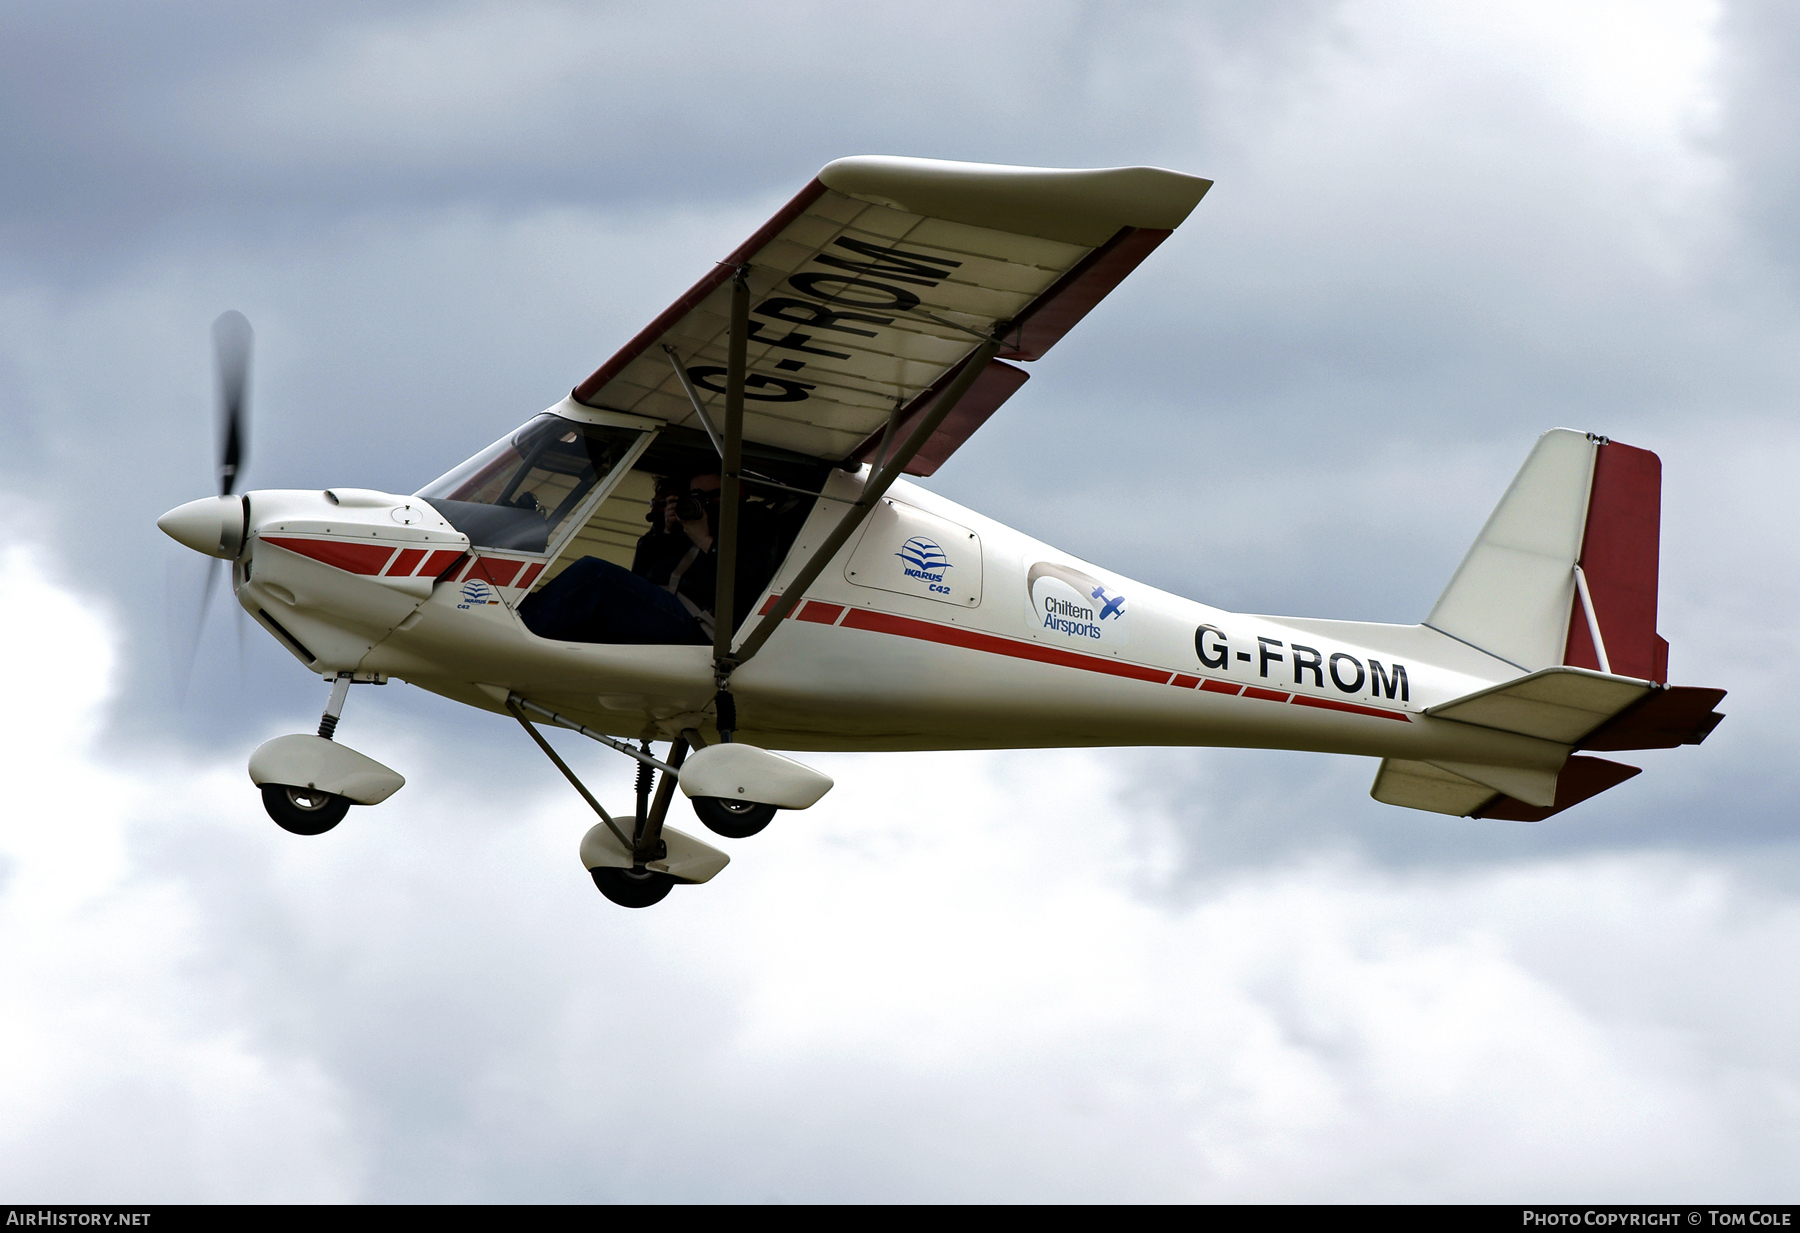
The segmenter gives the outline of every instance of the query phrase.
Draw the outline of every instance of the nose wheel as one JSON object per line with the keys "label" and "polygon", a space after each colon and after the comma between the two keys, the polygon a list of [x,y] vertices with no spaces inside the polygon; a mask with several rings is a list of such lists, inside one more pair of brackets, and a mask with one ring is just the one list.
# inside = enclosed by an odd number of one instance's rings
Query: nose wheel
{"label": "nose wheel", "polygon": [[404,785],[404,778],[376,761],[335,742],[334,735],[353,678],[350,672],[339,672],[332,679],[331,695],[316,735],[300,734],[278,737],[264,743],[251,755],[249,769],[252,782],[259,788],[266,811],[275,823],[288,833],[310,836],[329,832],[343,820],[352,804],[371,805],[381,802]]}
{"label": "nose wheel", "polygon": [[262,785],[261,791],[265,808],[271,818],[287,832],[302,835],[318,835],[331,830],[346,816],[351,802],[345,797],[315,789],[269,783]]}

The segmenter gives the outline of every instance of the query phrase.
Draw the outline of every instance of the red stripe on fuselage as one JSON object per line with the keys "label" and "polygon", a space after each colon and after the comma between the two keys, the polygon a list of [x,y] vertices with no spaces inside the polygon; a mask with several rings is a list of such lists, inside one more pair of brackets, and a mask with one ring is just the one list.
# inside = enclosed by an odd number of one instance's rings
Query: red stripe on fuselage
{"label": "red stripe on fuselage", "polygon": [[830,625],[836,622],[838,618],[844,611],[844,606],[816,601],[807,601],[802,607],[798,615],[799,620]]}
{"label": "red stripe on fuselage", "polygon": [[981,651],[1161,684],[1167,683],[1169,671],[1126,662],[1108,660],[1034,643],[1020,642],[964,628],[937,624],[909,617],[863,609],[852,609],[842,621],[843,627],[893,634]]}
{"label": "red stripe on fuselage", "polygon": [[1289,697],[1289,702],[1299,705],[1339,711],[1356,714],[1410,722],[1409,718],[1403,713],[1349,703],[1327,698],[1316,698],[1304,695],[1296,694]]}
{"label": "red stripe on fuselage", "polygon": [[488,582],[497,587],[509,587],[518,575],[523,562],[517,560],[492,557],[484,557],[478,559],[468,576]]}
{"label": "red stripe on fuselage", "polygon": [[399,553],[397,558],[386,570],[387,576],[402,577],[410,577],[428,554],[426,549],[404,549]]}
{"label": "red stripe on fuselage", "polygon": [[[1411,723],[1410,714],[1339,701],[1196,677],[1013,639],[977,631],[884,612],[808,601],[804,602],[798,619],[905,637],[1038,662],[1177,687],[1225,694],[1293,704]],[[781,597],[773,594],[760,610],[764,615],[771,610]]]}
{"label": "red stripe on fuselage", "polygon": [[419,576],[439,578],[459,562],[465,554],[457,549],[433,551],[419,570]]}
{"label": "red stripe on fuselage", "polygon": [[394,547],[390,544],[348,542],[340,540],[321,540],[280,537],[264,537],[264,542],[352,573],[362,575],[376,575],[394,554]]}

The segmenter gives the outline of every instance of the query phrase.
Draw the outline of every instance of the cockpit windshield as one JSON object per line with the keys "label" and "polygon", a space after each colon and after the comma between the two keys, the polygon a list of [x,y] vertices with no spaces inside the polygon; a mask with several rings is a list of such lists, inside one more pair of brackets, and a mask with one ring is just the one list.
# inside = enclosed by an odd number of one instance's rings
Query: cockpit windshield
{"label": "cockpit windshield", "polygon": [[560,526],[592,490],[629,456],[643,434],[639,429],[581,423],[545,413],[414,494],[426,500],[474,545],[511,551],[545,552]]}

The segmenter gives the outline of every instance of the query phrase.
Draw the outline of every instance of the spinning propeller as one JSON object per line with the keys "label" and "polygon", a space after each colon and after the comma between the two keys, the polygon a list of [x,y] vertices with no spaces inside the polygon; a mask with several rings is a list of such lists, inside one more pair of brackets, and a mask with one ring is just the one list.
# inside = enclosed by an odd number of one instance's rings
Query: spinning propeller
{"label": "spinning propeller", "polygon": [[213,325],[221,442],[219,471],[222,496],[230,496],[235,489],[243,458],[247,424],[245,411],[253,333],[248,320],[237,310],[229,310],[216,319]]}
{"label": "spinning propeller", "polygon": [[248,386],[253,332],[244,314],[232,309],[218,317],[212,327],[217,385],[220,496],[191,502],[168,512],[158,522],[159,528],[184,545],[214,558],[202,585],[200,603],[184,663],[178,661],[175,672],[178,685],[184,694],[204,625],[222,571],[241,553],[248,516],[244,498],[233,498],[246,455]]}

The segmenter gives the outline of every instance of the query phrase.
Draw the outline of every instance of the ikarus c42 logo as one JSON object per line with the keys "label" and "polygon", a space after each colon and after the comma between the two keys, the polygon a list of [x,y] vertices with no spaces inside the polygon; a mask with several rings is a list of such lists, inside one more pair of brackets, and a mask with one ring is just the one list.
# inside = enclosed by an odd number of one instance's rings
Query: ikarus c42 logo
{"label": "ikarus c42 logo", "polygon": [[478,579],[469,579],[463,583],[460,589],[460,600],[456,605],[460,610],[500,603],[498,595],[488,584]]}
{"label": "ikarus c42 logo", "polygon": [[1027,583],[1033,633],[1075,643],[1121,646],[1129,643],[1129,616],[1124,592],[1084,572],[1065,565],[1039,561],[1028,568]]}
{"label": "ikarus c42 logo", "polygon": [[969,609],[981,603],[982,561],[980,539],[972,529],[889,498],[868,518],[869,525],[846,566],[845,579],[855,585]]}
{"label": "ikarus c42 logo", "polygon": [[906,577],[923,581],[932,594],[950,595],[950,589],[945,583],[945,573],[951,566],[948,555],[940,545],[930,539],[915,536],[907,540],[895,555],[900,559],[902,571]]}

